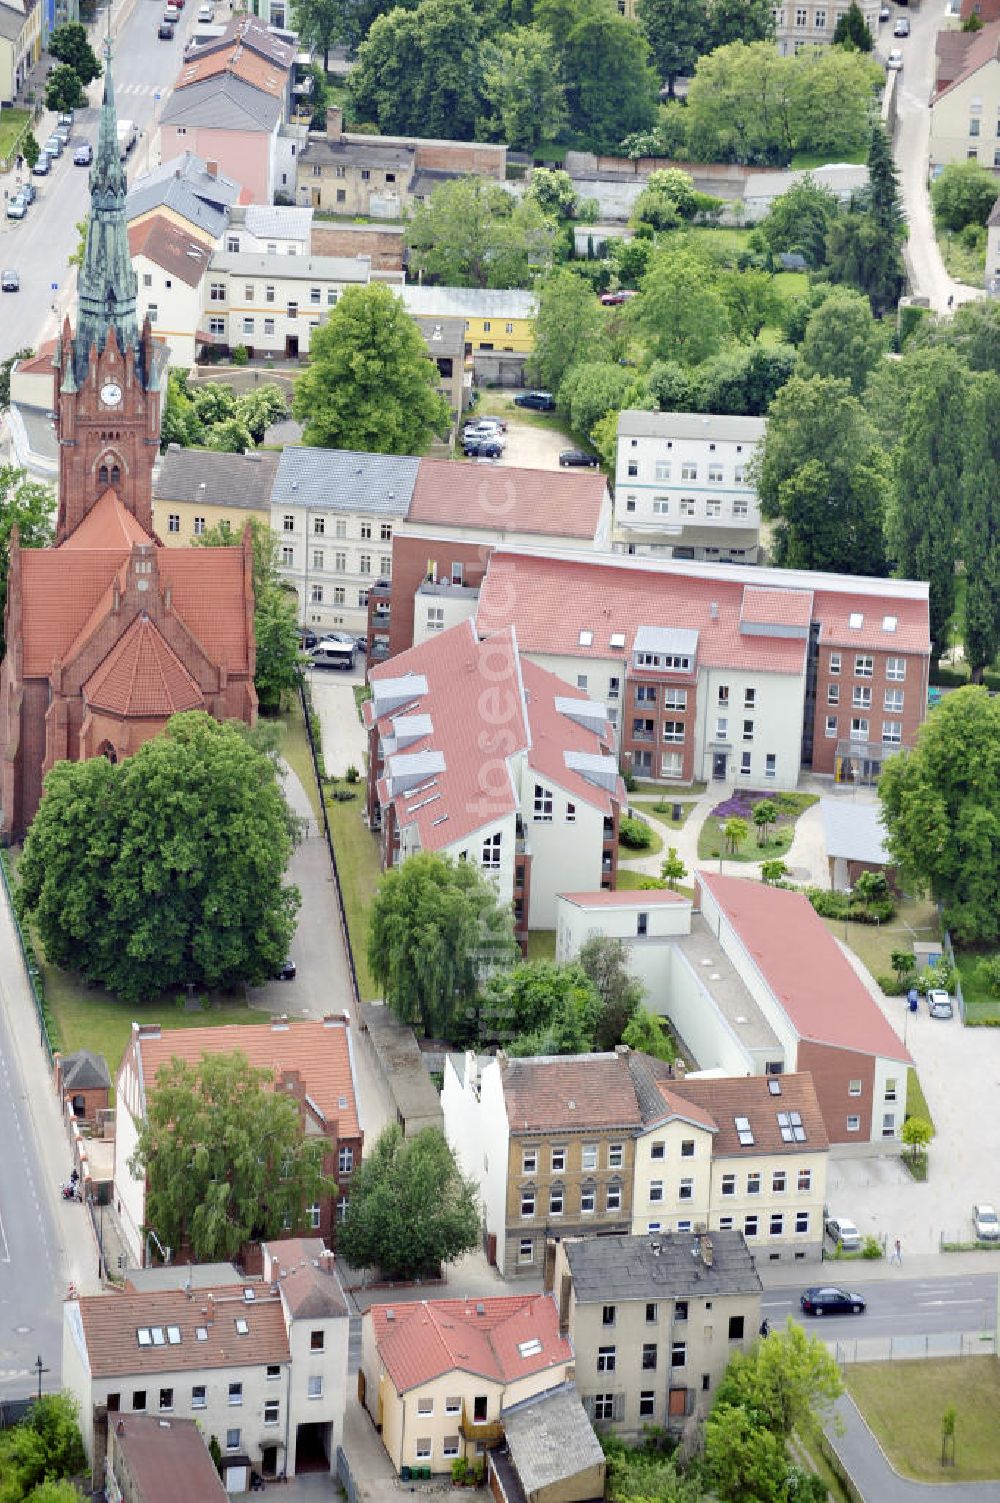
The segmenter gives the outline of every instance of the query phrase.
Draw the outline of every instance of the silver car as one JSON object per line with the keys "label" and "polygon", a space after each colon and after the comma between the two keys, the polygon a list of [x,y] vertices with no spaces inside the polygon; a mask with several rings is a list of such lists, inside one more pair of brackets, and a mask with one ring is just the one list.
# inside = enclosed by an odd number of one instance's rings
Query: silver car
{"label": "silver car", "polygon": [[839,1244],[844,1251],[861,1251],[861,1239],[859,1231],[853,1222],[845,1217],[837,1216],[826,1219],[825,1227],[827,1234],[835,1244]]}
{"label": "silver car", "polygon": [[980,1241],[1000,1241],[1000,1219],[995,1208],[991,1204],[985,1203],[980,1203],[973,1206],[973,1216],[976,1239]]}

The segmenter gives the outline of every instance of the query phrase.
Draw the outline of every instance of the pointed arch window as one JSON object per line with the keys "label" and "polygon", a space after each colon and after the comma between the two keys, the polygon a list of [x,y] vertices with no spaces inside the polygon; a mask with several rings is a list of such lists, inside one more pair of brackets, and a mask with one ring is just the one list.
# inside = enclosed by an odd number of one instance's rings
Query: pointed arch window
{"label": "pointed arch window", "polygon": [[106,486],[109,482],[109,473],[107,463],[102,463],[99,469],[98,476],[99,483]]}

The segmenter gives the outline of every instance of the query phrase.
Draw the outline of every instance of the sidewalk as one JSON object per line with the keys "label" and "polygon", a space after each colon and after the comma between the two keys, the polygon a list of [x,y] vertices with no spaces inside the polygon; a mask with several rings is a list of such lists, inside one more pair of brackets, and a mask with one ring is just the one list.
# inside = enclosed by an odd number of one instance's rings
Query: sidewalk
{"label": "sidewalk", "polygon": [[825,1427],[827,1437],[862,1497],[869,1503],[965,1503],[986,1503],[987,1499],[996,1500],[1000,1493],[999,1482],[921,1483],[906,1479],[893,1469],[882,1449],[851,1399],[845,1394],[834,1405],[833,1417]]}
{"label": "sidewalk", "polygon": [[966,1253],[936,1253],[908,1256],[904,1246],[902,1266],[890,1263],[886,1257],[873,1260],[858,1258],[825,1259],[821,1262],[791,1264],[763,1262],[756,1268],[764,1288],[787,1287],[798,1280],[804,1288],[812,1284],[828,1283],[852,1287],[897,1279],[936,1279],[994,1272],[1000,1277],[1000,1251],[970,1251]]}

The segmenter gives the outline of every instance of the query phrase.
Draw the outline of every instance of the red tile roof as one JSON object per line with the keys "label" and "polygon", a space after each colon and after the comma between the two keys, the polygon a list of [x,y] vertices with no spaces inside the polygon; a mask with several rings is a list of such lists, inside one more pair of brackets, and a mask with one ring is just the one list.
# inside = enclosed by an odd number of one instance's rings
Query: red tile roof
{"label": "red tile roof", "polygon": [[228,73],[275,97],[281,97],[287,84],[289,64],[284,66],[237,43],[231,48],[211,52],[203,56],[196,55],[184,64],[174,86],[177,91],[202,80]]}
{"label": "red tile roof", "polygon": [[[453,1371],[470,1373],[504,1384],[571,1362],[574,1356],[568,1339],[560,1336],[557,1307],[551,1295],[527,1294],[480,1300],[440,1300],[394,1305],[373,1305],[369,1312],[381,1360],[399,1395]],[[524,1355],[518,1350],[519,1344],[540,1341],[542,1350]]]}
{"label": "red tile roof", "polygon": [[642,907],[679,904],[690,904],[691,899],[680,893],[664,889],[630,890],[624,889],[615,891],[603,890],[588,892],[567,892],[556,895],[562,899],[582,908],[609,907]]}
{"label": "red tile roof", "polygon": [[53,358],[56,346],[56,340],[54,337],[43,342],[33,357],[18,361],[17,366],[18,371],[30,374],[39,374],[47,372],[51,374]]}
{"label": "red tile roof", "polygon": [[272,1070],[276,1079],[285,1071],[299,1071],[307,1093],[329,1122],[337,1124],[339,1137],[356,1138],[360,1132],[348,1028],[341,1020],[282,1022],[173,1030],[156,1035],[140,1027],[124,1057],[126,1062],[133,1048],[139,1053],[147,1101],[154,1089],[158,1070],[175,1058],[197,1065],[203,1055],[242,1053],[252,1066]]}
{"label": "red tile roof", "polygon": [[813,596],[811,591],[747,586],[743,590],[742,621],[763,624],[808,627],[811,617]]}
{"label": "red tile roof", "polygon": [[800,1038],[825,1045],[909,1062],[910,1055],[835,940],[804,894],[748,880],[702,871],[698,873],[699,881],[715,899]]}
{"label": "red tile roof", "polygon": [[83,687],[84,698],[91,707],[121,716],[144,718],[168,716],[181,711],[204,707],[204,699],[200,689],[158,630],[147,617],[139,616],[134,621]]}
{"label": "red tile roof", "polygon": [[718,1133],[719,1125],[710,1108],[697,1104],[697,1098],[682,1090],[682,1083],[677,1081],[668,1082],[656,1079],[654,1086],[671,1116],[695,1123],[714,1133]]}
{"label": "red tile roof", "polygon": [[[929,608],[927,598],[911,599],[835,593],[818,589],[814,598],[814,615],[821,623],[820,642],[824,645],[852,647],[869,650],[929,655]],[[851,617],[861,615],[861,627],[850,626]],[[887,629],[885,622],[895,620],[895,628]]]}
{"label": "red tile roof", "polygon": [[86,550],[130,550],[134,543],[145,544],[153,541],[135,517],[123,504],[114,490],[109,487],[61,545],[61,549]]}
{"label": "red tile roof", "polygon": [[643,1122],[627,1054],[590,1054],[571,1056],[540,1056],[509,1059],[502,1069],[501,1076],[510,1131],[519,1133],[569,1129],[638,1128]]}
{"label": "red tile roof", "polygon": [[194,1420],[119,1413],[109,1416],[109,1426],[115,1431],[110,1445],[125,1458],[133,1498],[144,1503],[228,1503],[228,1496],[210,1455],[206,1439]]}
{"label": "red tile roof", "polygon": [[[566,681],[524,658],[519,664],[526,699],[530,739],[528,766],[576,798],[608,815],[612,813],[612,794],[566,765],[565,754],[569,752],[615,757],[613,735],[607,722],[602,740],[591,730],[579,724],[557,707],[556,700],[577,700],[584,705],[588,702],[586,694],[567,686]],[[619,779],[614,798],[620,804],[625,802],[626,793],[623,781]]]}
{"label": "red tile roof", "polygon": [[406,521],[460,526],[464,530],[504,531],[593,539],[598,529],[606,494],[606,480],[600,472],[545,471],[515,467],[478,465],[422,458]]}
{"label": "red tile roof", "polygon": [[[289,1360],[289,1347],[280,1297],[258,1289],[254,1301],[244,1301],[242,1285],[228,1285],[209,1290],[197,1289],[190,1298],[184,1289],[85,1296],[78,1301],[80,1323],[86,1343],[91,1376],[101,1378],[240,1366],[257,1366]],[[159,1328],[163,1339],[159,1343],[139,1346],[137,1330]],[[180,1339],[172,1344],[166,1336],[167,1327],[176,1327]],[[248,1332],[241,1335],[236,1328],[236,1318],[247,1320]],[[74,1305],[68,1305],[67,1318],[72,1326],[75,1320]],[[206,1330],[205,1340],[197,1337],[198,1328]]]}
{"label": "red tile roof", "polygon": [[[764,1154],[794,1154],[827,1149],[829,1141],[811,1073],[792,1073],[778,1077],[748,1076],[698,1080],[689,1078],[668,1083],[657,1082],[657,1088],[668,1104],[684,1106],[687,1102],[708,1115],[718,1129],[712,1148],[713,1156],[758,1156]],[[798,1112],[805,1135],[804,1141],[787,1141],[777,1114]],[[754,1140],[752,1144],[741,1144],[735,1122],[736,1116],[747,1117]],[[778,1084],[780,1095],[771,1094],[771,1083]]]}
{"label": "red tile roof", "polygon": [[[938,54],[937,77],[940,81],[931,96],[932,105],[946,93],[960,85],[989,63],[1000,60],[1000,21],[993,20],[976,33],[939,33],[937,49]],[[958,38],[967,39],[963,57]]]}
{"label": "red tile roof", "polygon": [[169,274],[178,278],[194,288],[198,285],[211,257],[213,247],[194,238],[190,231],[171,220],[164,214],[155,213],[129,226],[129,248],[133,260],[140,255],[146,257]]}

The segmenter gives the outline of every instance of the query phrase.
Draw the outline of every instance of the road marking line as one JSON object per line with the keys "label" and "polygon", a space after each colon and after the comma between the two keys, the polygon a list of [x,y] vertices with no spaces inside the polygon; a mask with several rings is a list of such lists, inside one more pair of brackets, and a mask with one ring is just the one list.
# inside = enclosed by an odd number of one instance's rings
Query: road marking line
{"label": "road marking line", "polygon": [[7,1263],[10,1262],[9,1248],[4,1229],[2,1215],[0,1215],[0,1239],[3,1245],[3,1253],[0,1257],[0,1261]]}

